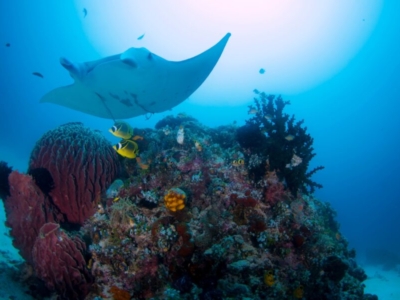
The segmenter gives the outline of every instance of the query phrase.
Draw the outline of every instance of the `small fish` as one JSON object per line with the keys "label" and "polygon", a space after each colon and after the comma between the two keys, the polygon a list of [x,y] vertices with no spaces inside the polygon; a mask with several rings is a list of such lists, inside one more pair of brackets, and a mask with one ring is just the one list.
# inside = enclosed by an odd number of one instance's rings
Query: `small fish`
{"label": "small fish", "polygon": [[259,94],[260,92],[256,89],[253,90],[253,91],[255,94]]}
{"label": "small fish", "polygon": [[236,159],[238,160],[234,160],[233,159],[232,164],[234,167],[239,167],[244,165],[244,160],[242,159]]}
{"label": "small fish", "polygon": [[260,74],[264,74],[265,73],[265,69],[261,68],[259,71]]}
{"label": "small fish", "polygon": [[42,78],[44,78],[44,77],[41,73],[37,72],[36,72],[31,73],[35,76]]}
{"label": "small fish", "polygon": [[199,151],[202,151],[202,147],[201,144],[197,141],[195,141],[195,149],[196,147],[197,151],[201,152]]}
{"label": "small fish", "polygon": [[129,158],[131,159],[136,158],[139,153],[138,147],[137,143],[131,140],[122,140],[121,142],[113,146],[113,149],[116,150],[118,154],[124,157]]}
{"label": "small fish", "polygon": [[109,132],[113,134],[115,136],[124,139],[129,139],[133,137],[133,128],[127,123],[122,121],[118,121],[116,122],[115,122],[114,126],[109,129]]}
{"label": "small fish", "polygon": [[254,109],[250,109],[248,112],[248,114],[257,114],[259,111],[258,110],[253,108]]}
{"label": "small fish", "polygon": [[149,166],[148,164],[145,164],[142,162],[140,157],[136,157],[136,160],[139,166],[142,170],[146,170],[150,167]]}
{"label": "small fish", "polygon": [[85,7],[83,10],[83,17],[85,18],[87,15],[87,10]]}
{"label": "small fish", "polygon": [[288,141],[292,141],[295,137],[294,136],[289,134],[290,135],[288,135],[284,138]]}
{"label": "small fish", "polygon": [[145,35],[146,34],[143,34],[136,39],[138,40],[142,40]]}
{"label": "small fish", "polygon": [[139,140],[141,140],[145,139],[141,136],[137,135],[134,136],[130,139],[134,141]]}
{"label": "small fish", "polygon": [[120,197],[115,197],[113,200],[113,202],[118,202],[120,199]]}
{"label": "small fish", "polygon": [[6,47],[10,47],[12,45],[10,43],[6,43],[5,45]]}
{"label": "small fish", "polygon": [[188,117],[187,114],[183,113],[178,113],[177,116],[177,118],[187,118]]}
{"label": "small fish", "polygon": [[270,114],[266,114],[264,117],[265,119],[270,120],[274,117]]}

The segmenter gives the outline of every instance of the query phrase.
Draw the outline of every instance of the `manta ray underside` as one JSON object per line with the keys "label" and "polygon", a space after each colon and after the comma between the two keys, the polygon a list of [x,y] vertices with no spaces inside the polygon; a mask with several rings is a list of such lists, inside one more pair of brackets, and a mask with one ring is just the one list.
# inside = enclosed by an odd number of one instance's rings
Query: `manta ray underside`
{"label": "manta ray underside", "polygon": [[146,114],[162,112],[172,108],[184,101],[204,82],[213,69],[220,57],[230,36],[229,32],[215,45],[201,54],[187,60],[176,62],[166,60],[144,48],[131,48],[120,54],[89,62],[79,63],[73,63],[62,57],[60,61],[63,67],[68,70],[74,80],[73,84],[55,89],[44,95],[40,102],[47,102],[60,105],[89,114],[103,118],[112,119],[124,119]]}

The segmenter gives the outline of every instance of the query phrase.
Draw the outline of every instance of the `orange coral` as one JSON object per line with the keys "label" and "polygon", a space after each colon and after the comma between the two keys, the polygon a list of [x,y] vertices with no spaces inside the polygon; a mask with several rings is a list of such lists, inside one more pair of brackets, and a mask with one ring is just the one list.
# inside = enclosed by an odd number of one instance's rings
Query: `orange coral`
{"label": "orange coral", "polygon": [[267,270],[269,271],[265,272],[264,277],[264,283],[268,286],[270,287],[274,285],[275,284],[275,280],[274,275],[272,270]]}
{"label": "orange coral", "polygon": [[186,196],[185,192],[178,188],[172,188],[174,189],[170,189],[164,197],[164,201],[166,206],[170,211],[175,212],[181,210],[185,207],[185,202]]}
{"label": "orange coral", "polygon": [[113,286],[110,288],[110,292],[113,296],[113,299],[116,300],[130,300],[131,298],[131,297],[130,293],[115,286]]}

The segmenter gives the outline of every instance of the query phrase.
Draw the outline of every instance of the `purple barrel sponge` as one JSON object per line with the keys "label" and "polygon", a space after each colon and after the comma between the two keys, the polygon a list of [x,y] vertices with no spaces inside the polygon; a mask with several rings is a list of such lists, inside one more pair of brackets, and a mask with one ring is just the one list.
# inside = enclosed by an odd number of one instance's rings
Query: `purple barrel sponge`
{"label": "purple barrel sponge", "polygon": [[34,177],[36,184],[40,186],[42,190],[50,196],[53,204],[61,214],[58,218],[61,222],[67,222],[74,225],[82,225],[95,211],[101,195],[116,178],[120,165],[118,156],[108,141],[100,133],[84,127],[82,123],[68,123],[46,133],[36,144],[31,154],[28,173]]}

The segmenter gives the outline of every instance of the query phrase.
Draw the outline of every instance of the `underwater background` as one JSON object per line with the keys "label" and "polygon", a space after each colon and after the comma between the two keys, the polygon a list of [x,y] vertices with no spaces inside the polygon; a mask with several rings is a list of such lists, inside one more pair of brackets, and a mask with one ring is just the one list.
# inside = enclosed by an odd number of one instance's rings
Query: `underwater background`
{"label": "underwater background", "polygon": [[[214,70],[204,84],[188,100],[169,111],[154,115],[148,120],[143,116],[127,120],[133,127],[151,128],[165,116],[184,113],[211,127],[232,124],[242,125],[250,118],[248,106],[253,103],[253,89],[279,95],[292,103],[285,108],[287,114],[294,114],[297,120],[304,120],[309,133],[314,139],[314,151],[316,155],[311,162],[311,168],[322,165],[326,168],[314,174],[313,179],[324,186],[314,194],[321,201],[330,203],[337,212],[337,219],[342,234],[357,251],[357,259],[362,261],[368,249],[383,249],[399,255],[400,243],[399,175],[400,163],[399,147],[400,127],[400,1],[370,1],[365,2],[376,9],[371,17],[355,14],[359,23],[368,23],[362,42],[340,60],[340,67],[332,66],[333,70],[300,86],[295,84],[296,76],[289,76],[291,84],[286,89],[283,75],[280,82],[273,82],[274,72],[284,73],[287,61],[279,72],[279,52],[274,59],[274,68],[270,68],[259,52],[260,63],[251,66],[251,72],[246,66],[246,59],[255,60],[245,50],[254,47],[251,41],[267,53],[274,43],[257,43],[263,30],[247,32],[248,41],[235,51],[235,31],[231,31],[232,37],[225,50],[229,59],[222,55]],[[0,93],[1,101],[0,134],[0,159],[21,172],[27,172],[29,156],[37,140],[46,132],[68,122],[82,122],[87,127],[98,130],[114,144],[117,140],[107,132],[113,122],[47,103],[39,103],[39,99],[52,88],[72,83],[69,75],[59,64],[59,57],[64,56],[78,62],[94,60],[126,50],[129,46],[145,47],[163,57],[173,60],[181,60],[191,57],[213,45],[227,31],[219,30],[202,32],[202,23],[189,22],[182,28],[173,28],[174,35],[160,37],[161,43],[153,44],[158,38],[155,30],[144,28],[139,19],[130,24],[132,31],[109,33],[113,19],[118,19],[118,12],[110,9],[110,18],[90,21],[99,10],[105,16],[107,1],[46,1],[34,2],[25,0],[16,2],[1,1],[0,6]],[[345,36],[346,26],[351,27],[353,23],[345,24],[338,18],[335,24],[342,29],[329,37],[330,32],[326,32],[327,40],[336,40],[335,47],[346,47],[353,37]],[[166,28],[182,7],[180,2],[169,1],[170,9],[160,21]],[[126,7],[126,11],[135,10],[136,1],[117,1],[116,7]],[[326,63],[322,54],[316,62],[305,54],[297,59],[305,59],[310,66]],[[104,47],[117,40],[123,40],[124,48]],[[4,211],[1,211],[1,233],[6,232]],[[2,245],[11,245],[9,238],[3,233],[0,239]],[[318,47],[327,41],[311,40],[311,46]],[[181,45],[191,46],[195,42],[199,44],[185,52]],[[154,12],[141,10],[141,19]],[[176,46],[182,54],[176,57],[172,54]],[[223,20],[224,9],[220,9],[218,18]],[[101,37],[103,32],[106,37],[114,36],[109,42]],[[312,12],[311,1],[303,1]],[[34,76],[32,72],[39,72],[43,77]],[[280,19],[290,22],[283,14]],[[249,78],[254,78],[254,83],[249,84]],[[337,3],[345,8],[344,1]],[[214,78],[219,84],[211,84]],[[298,70],[300,81],[302,70]],[[144,33],[143,39],[136,39]],[[314,76],[307,70],[307,76]],[[184,39],[182,31],[186,31]]]}

